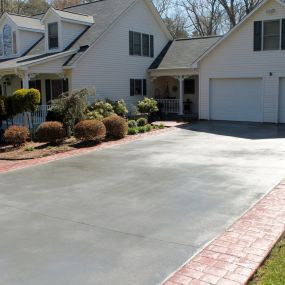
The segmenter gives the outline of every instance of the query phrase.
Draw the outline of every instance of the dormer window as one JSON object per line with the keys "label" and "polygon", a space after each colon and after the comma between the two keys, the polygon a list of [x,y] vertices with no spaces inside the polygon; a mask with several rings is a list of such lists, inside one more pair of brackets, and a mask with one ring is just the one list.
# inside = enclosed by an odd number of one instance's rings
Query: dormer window
{"label": "dormer window", "polygon": [[49,23],[48,26],[48,45],[49,49],[57,49],[59,47],[58,30],[58,23],[56,22],[54,23]]}
{"label": "dormer window", "polygon": [[0,31],[0,56],[10,56],[17,53],[17,52],[16,31],[12,31],[12,29],[10,25],[6,24],[3,27],[2,31]]}

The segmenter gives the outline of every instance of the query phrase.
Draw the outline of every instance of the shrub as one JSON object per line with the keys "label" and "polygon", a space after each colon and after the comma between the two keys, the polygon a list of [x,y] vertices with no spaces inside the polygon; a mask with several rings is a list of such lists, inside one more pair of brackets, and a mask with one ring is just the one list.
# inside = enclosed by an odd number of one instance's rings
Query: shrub
{"label": "shrub", "polygon": [[100,120],[100,121],[104,119],[103,114],[102,116],[99,112],[95,111],[91,111],[87,113],[86,118],[86,119],[91,120]]}
{"label": "shrub", "polygon": [[59,122],[54,121],[52,122],[45,122],[41,124],[38,128],[36,132],[36,137],[39,142],[59,143],[63,141],[65,136],[65,130],[63,124]]}
{"label": "shrub", "polygon": [[53,101],[54,106],[52,110],[56,110],[56,113],[63,115],[63,122],[66,128],[68,136],[73,132],[75,124],[85,119],[86,115],[87,105],[87,97],[92,95],[93,90],[91,89],[84,88],[80,90],[75,90],[70,93],[63,94],[61,98]]}
{"label": "shrub", "polygon": [[5,131],[3,136],[6,143],[11,144],[14,146],[19,146],[25,143],[27,140],[29,136],[29,132],[27,128],[22,126],[13,126],[15,125],[11,126],[7,129]]}
{"label": "shrub", "polygon": [[158,112],[157,101],[155,99],[149,98],[145,98],[141,101],[139,101],[137,106],[138,110],[140,113],[144,113],[148,114],[148,116],[152,114],[153,113]]}
{"label": "shrub", "polygon": [[134,120],[129,120],[128,123],[128,127],[131,128],[137,128],[137,122]]}
{"label": "shrub", "polygon": [[160,129],[164,129],[166,127],[162,124],[159,124],[158,127]]}
{"label": "shrub", "polygon": [[113,101],[109,99],[106,99],[106,102],[112,105],[113,109],[115,113],[116,114],[122,117],[124,117],[128,114],[128,110],[126,104],[123,99],[117,101]]}
{"label": "shrub", "polygon": [[115,115],[113,115],[103,119],[103,122],[106,128],[107,134],[107,136],[117,139],[121,139],[121,138],[125,137],[128,131],[128,126],[126,121],[122,117]]}
{"label": "shrub", "polygon": [[128,131],[128,135],[136,135],[138,133],[138,129],[136,128],[129,128]]}
{"label": "shrub", "polygon": [[147,124],[147,120],[144,118],[139,118],[137,121],[137,125],[140,126],[145,126]]}
{"label": "shrub", "polygon": [[105,102],[101,100],[98,101],[88,107],[88,111],[92,113],[96,114],[96,116],[100,115],[104,118],[110,116],[114,114],[114,110],[112,105],[109,103]]}
{"label": "shrub", "polygon": [[13,93],[11,97],[12,103],[13,112],[16,114],[18,114],[26,111],[27,107],[27,102],[26,97],[28,90],[29,89],[18,89]]}
{"label": "shrub", "polygon": [[152,125],[148,124],[145,126],[146,132],[150,132],[153,128]]}
{"label": "shrub", "polygon": [[97,141],[97,142],[101,141],[105,138],[106,134],[106,130],[105,126],[101,121],[95,120],[85,120],[76,124],[74,133],[76,138],[83,141]]}
{"label": "shrub", "polygon": [[26,111],[34,112],[38,109],[37,108],[41,101],[41,96],[40,92],[36,89],[31,88],[26,91],[25,100],[26,103],[25,106]]}
{"label": "shrub", "polygon": [[138,132],[141,133],[145,133],[146,131],[146,130],[145,126],[139,126],[138,128]]}

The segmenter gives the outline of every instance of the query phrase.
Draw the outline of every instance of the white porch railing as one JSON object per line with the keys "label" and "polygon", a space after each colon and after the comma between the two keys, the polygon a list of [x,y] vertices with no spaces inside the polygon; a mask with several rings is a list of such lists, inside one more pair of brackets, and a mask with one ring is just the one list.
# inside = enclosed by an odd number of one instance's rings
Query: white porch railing
{"label": "white porch railing", "polygon": [[48,111],[51,109],[52,105],[40,105],[35,112],[32,113],[33,120],[33,124],[36,125],[38,125],[44,122],[45,122]]}
{"label": "white porch railing", "polygon": [[168,114],[166,113],[179,113],[179,99],[156,99],[158,103],[161,112]]}

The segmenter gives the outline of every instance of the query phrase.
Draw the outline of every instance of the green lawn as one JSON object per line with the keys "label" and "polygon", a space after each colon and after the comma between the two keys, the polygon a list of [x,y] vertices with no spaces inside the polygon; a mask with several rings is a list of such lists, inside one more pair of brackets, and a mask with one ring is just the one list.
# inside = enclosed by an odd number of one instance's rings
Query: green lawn
{"label": "green lawn", "polygon": [[254,276],[253,280],[248,284],[251,285],[285,285],[285,234],[284,234],[281,239],[273,249],[269,257],[265,262],[264,264],[257,272]]}

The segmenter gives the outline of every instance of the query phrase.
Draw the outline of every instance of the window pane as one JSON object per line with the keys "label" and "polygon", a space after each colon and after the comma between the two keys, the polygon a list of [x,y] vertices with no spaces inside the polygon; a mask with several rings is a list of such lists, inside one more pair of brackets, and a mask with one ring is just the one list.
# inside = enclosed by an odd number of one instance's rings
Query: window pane
{"label": "window pane", "polygon": [[145,34],[143,34],[142,37],[143,52],[143,56],[149,56],[150,48],[150,46],[149,35]]}
{"label": "window pane", "polygon": [[48,35],[49,49],[58,48],[58,24],[56,23],[50,23],[52,24],[48,24]]}
{"label": "window pane", "polygon": [[52,100],[57,99],[62,95],[63,91],[63,89],[62,80],[54,80],[50,81],[52,82]]}
{"label": "window pane", "polygon": [[16,31],[13,31],[13,53],[16,54],[17,52],[17,40],[16,42],[17,38],[16,35]]}
{"label": "window pane", "polygon": [[10,26],[6,24],[3,28],[3,39],[4,51],[4,55],[7,56],[11,55],[12,53],[12,30]]}
{"label": "window pane", "polygon": [[276,50],[280,49],[280,37],[278,36],[267,36],[265,37],[264,38],[264,44],[263,49],[266,50]]}
{"label": "window pane", "polygon": [[142,95],[142,80],[138,79],[136,79],[135,82],[135,95]]}
{"label": "window pane", "polygon": [[280,21],[278,20],[276,21],[272,21],[264,22],[264,33],[265,37],[267,35],[279,35],[280,33]]}
{"label": "window pane", "polygon": [[141,34],[136,32],[134,32],[134,38],[133,36],[134,46],[134,55],[141,55]]}

